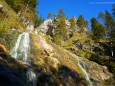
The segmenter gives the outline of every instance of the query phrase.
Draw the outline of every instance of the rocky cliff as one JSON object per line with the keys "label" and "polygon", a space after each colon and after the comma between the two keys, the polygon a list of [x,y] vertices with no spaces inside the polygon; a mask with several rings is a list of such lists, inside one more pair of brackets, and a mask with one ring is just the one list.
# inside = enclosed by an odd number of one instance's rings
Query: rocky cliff
{"label": "rocky cliff", "polygon": [[[31,65],[35,72],[37,81],[36,80],[37,86],[79,86],[114,86],[114,83],[113,74],[109,72],[107,67],[103,66],[100,65],[94,62],[90,61],[83,57],[78,56],[74,54],[60,46],[55,44],[50,41],[46,41],[45,36],[46,35],[41,34],[37,35],[31,34],[30,37],[30,52],[29,57],[31,60]],[[16,60],[9,55],[8,52],[2,44],[0,47],[0,58],[1,63],[0,65],[2,69],[1,70],[0,75],[2,78],[1,77],[0,85],[3,86],[6,84],[6,86],[15,86],[25,86],[26,81],[26,77],[25,73],[26,69],[25,65],[27,65],[27,63],[21,62]],[[25,48],[28,46],[21,47],[22,42],[20,45],[21,48],[19,50],[25,47]],[[21,50],[20,54],[17,52],[20,56],[22,51]],[[12,81],[12,77],[14,79],[15,77],[15,80]],[[6,72],[8,72],[8,75],[6,75]],[[25,54],[23,51],[24,55],[26,55],[26,51]],[[26,40],[25,42],[28,44]],[[24,41],[25,40],[21,41],[24,42]],[[7,84],[6,82],[7,80]],[[20,38],[20,35],[19,36]],[[16,43],[16,40],[15,41]]]}
{"label": "rocky cliff", "polygon": [[38,36],[33,35],[32,38],[32,43],[31,56],[33,60],[33,65],[36,70],[38,83],[38,86],[45,86],[43,85],[52,86],[85,86],[113,86],[114,84],[113,75],[109,72],[108,71],[107,67],[99,65],[97,63],[90,61],[85,58],[77,56],[76,55],[53,43],[49,42],[48,43],[42,35],[36,35]]}
{"label": "rocky cliff", "polygon": [[[113,86],[115,85],[114,78],[114,74],[115,68],[114,63],[114,59],[113,57],[111,62],[108,62],[112,59],[107,55],[111,53],[112,52],[108,52],[110,48],[108,45],[104,44],[103,42],[99,43],[97,43],[91,38],[92,34],[91,33],[88,29],[83,27],[82,31],[79,29],[81,28],[76,25],[76,26],[75,30],[71,30],[70,27],[70,21],[66,19],[65,23],[67,28],[69,37],[66,41],[64,40],[61,46],[57,45],[58,44],[53,43],[52,39],[53,39],[52,35],[55,35],[55,30],[58,24],[58,19],[49,19],[45,21],[39,26],[37,27],[35,31],[34,32],[34,27],[32,21],[33,17],[32,17],[30,22],[25,16],[15,12],[5,1],[1,0],[0,1],[0,22],[1,20],[0,27],[0,80],[0,86],[54,86]],[[33,14],[30,9],[29,11],[28,9],[26,17],[27,16],[31,17],[30,12]],[[75,23],[78,21],[75,17]],[[104,66],[107,64],[108,67]],[[100,63],[101,65],[97,64]]]}

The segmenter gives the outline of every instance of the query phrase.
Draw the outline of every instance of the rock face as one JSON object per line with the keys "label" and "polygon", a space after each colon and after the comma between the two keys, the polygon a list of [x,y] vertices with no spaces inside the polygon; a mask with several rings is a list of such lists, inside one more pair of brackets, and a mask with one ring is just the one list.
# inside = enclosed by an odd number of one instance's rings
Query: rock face
{"label": "rock face", "polygon": [[0,86],[22,86],[26,85],[24,84],[26,81],[24,79],[25,76],[24,73],[25,68],[24,65],[18,62],[10,56],[7,52],[5,48],[1,43],[0,45]]}
{"label": "rock face", "polygon": [[106,67],[97,64],[97,63],[90,61],[85,58],[81,57],[79,57],[73,54],[61,47],[56,45],[57,44],[51,43],[46,41],[43,36],[39,35],[37,36],[32,36],[32,48],[31,52],[34,65],[36,65],[35,68],[37,72],[38,70],[37,74],[38,86],[73,86],[114,86],[114,82],[113,75],[109,72],[108,71]]}
{"label": "rock face", "polygon": [[31,32],[34,31],[34,24],[30,21],[26,19],[24,15],[22,15],[19,11],[18,15],[20,18],[22,22],[26,27],[27,30]]}
{"label": "rock face", "polygon": [[51,19],[49,19],[45,21],[38,27],[38,29],[39,27],[38,32],[42,32],[42,33],[46,34],[49,28],[49,24],[51,26],[53,26],[53,20]]}
{"label": "rock face", "polygon": [[[41,25],[36,28],[37,30],[37,32],[49,35],[53,35],[51,34],[55,35],[55,30],[58,24],[59,19],[57,18],[53,19],[48,19],[44,21]],[[66,26],[68,29],[68,31],[72,32],[71,31],[70,24],[71,26],[71,24],[69,20],[67,19],[65,20]],[[76,28],[75,32],[80,32],[80,29],[76,29],[79,28],[77,25],[75,26]],[[90,31],[86,28],[83,28],[84,33],[85,32],[89,32]],[[75,22],[77,22],[77,18],[75,17],[74,16]]]}

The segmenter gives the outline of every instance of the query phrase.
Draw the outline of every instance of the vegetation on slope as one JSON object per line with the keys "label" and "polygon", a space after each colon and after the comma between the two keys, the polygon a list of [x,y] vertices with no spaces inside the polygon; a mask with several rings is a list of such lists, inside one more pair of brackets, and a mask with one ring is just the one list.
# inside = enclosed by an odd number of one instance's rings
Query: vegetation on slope
{"label": "vegetation on slope", "polygon": [[7,33],[12,31],[14,29],[12,28],[19,30],[24,30],[25,27],[24,26],[22,23],[23,22],[19,22],[21,21],[17,14],[16,13],[4,0],[0,0],[0,2],[3,6],[3,8],[4,9],[0,10],[0,33],[6,33],[7,31]]}
{"label": "vegetation on slope", "polygon": [[[54,29],[55,30],[53,35],[51,34],[52,35],[48,34],[52,37],[53,40],[51,41],[59,45],[60,45],[66,49],[82,57],[88,58],[88,59],[96,62],[102,65],[104,65],[108,67],[110,72],[114,73],[115,69],[114,65],[115,63],[114,61],[115,53],[114,49],[115,45],[115,35],[114,37],[115,31],[115,17],[114,19],[115,13],[115,5],[113,5],[113,14],[112,14],[106,10],[105,13],[102,13],[102,12],[99,14],[99,18],[101,18],[101,20],[103,20],[103,23],[99,23],[102,22],[102,21],[98,21],[98,19],[94,18],[91,19],[91,30],[87,29],[88,25],[87,19],[86,21],[82,15],[81,14],[78,18],[76,22],[74,17],[72,17],[69,22],[70,25],[67,24],[68,18],[67,20],[66,15],[62,9],[60,9],[59,14],[54,16],[54,14],[53,13],[49,13],[48,17],[53,19],[54,17],[55,19],[53,21],[55,25],[55,21],[57,24],[57,28],[53,27]],[[65,18],[66,25],[64,22],[64,21],[60,23],[60,20],[62,20],[62,17]],[[52,29],[52,27],[49,27],[49,29]],[[62,23],[63,25],[63,26],[61,25]],[[60,16],[61,14],[61,18]],[[65,30],[66,28],[66,32]],[[64,37],[63,35],[64,33]]]}

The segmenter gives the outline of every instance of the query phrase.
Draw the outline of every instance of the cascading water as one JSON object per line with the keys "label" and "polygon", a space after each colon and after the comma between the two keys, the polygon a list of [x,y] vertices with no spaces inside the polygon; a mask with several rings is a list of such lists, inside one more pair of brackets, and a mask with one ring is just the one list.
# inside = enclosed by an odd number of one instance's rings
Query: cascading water
{"label": "cascading water", "polygon": [[92,86],[92,82],[91,82],[87,73],[85,69],[81,66],[79,61],[78,60],[78,65],[80,68],[82,72],[84,77],[85,77],[86,81],[89,82],[89,86]]}
{"label": "cascading water", "polygon": [[[30,57],[29,59],[30,53],[30,40],[29,33],[27,33],[23,32],[23,33],[19,35],[16,43],[14,48],[13,49],[10,54],[12,54],[10,55],[16,59],[29,63],[31,62]],[[36,75],[31,67],[28,67],[26,75],[27,75],[27,86],[36,86]]]}

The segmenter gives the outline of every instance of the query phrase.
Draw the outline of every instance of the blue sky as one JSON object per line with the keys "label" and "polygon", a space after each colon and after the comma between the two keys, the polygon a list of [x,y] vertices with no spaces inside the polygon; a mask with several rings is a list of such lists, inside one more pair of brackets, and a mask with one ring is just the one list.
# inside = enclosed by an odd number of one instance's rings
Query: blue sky
{"label": "blue sky", "polygon": [[[91,21],[89,20],[93,17],[97,17],[96,18],[98,17],[98,13],[101,11],[104,12],[105,10],[106,9],[111,12],[113,2],[115,2],[115,0],[39,0],[39,6],[38,4],[37,8],[39,11],[40,13],[38,14],[43,16],[42,17],[46,19],[49,12],[51,12],[57,14],[58,14],[59,9],[62,8],[64,9],[64,13],[65,12],[67,17],[69,18],[73,16],[74,16],[78,17],[81,13],[83,15],[86,20]],[[93,2],[93,4],[90,3]]]}

